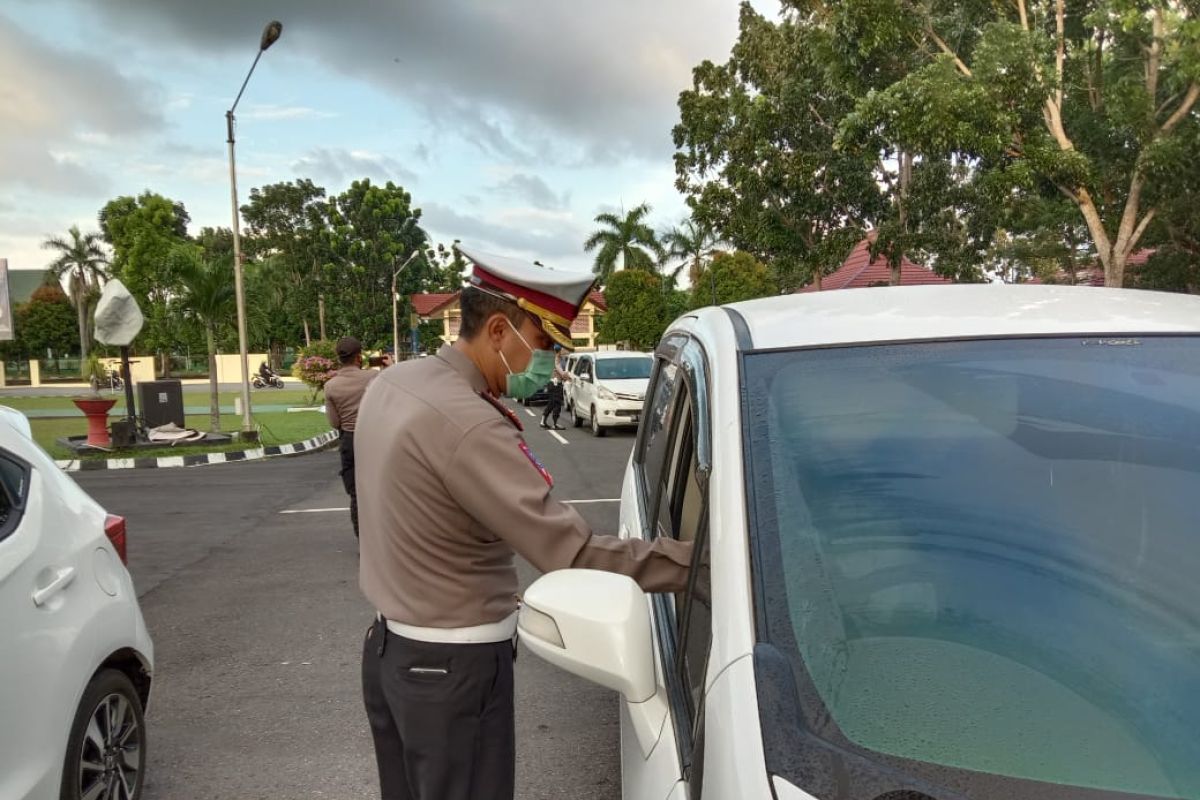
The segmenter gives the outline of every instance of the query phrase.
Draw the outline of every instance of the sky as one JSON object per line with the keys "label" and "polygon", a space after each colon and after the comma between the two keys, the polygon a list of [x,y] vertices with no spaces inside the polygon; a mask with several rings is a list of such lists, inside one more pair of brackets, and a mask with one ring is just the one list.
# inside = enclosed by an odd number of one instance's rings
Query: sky
{"label": "sky", "polygon": [[[650,203],[656,229],[680,222],[687,208],[674,188],[672,127],[678,119],[677,94],[691,86],[691,69],[705,59],[725,61],[738,33],[736,0],[341,0],[2,0],[0,11],[0,252],[12,268],[42,268],[50,261],[40,242],[74,224],[95,231],[97,212],[110,198],[153,190],[187,205],[194,233],[202,226],[230,226],[231,210],[224,116],[254,58],[264,23],[276,18],[284,24],[282,38],[264,54],[237,109],[237,169],[240,204],[254,186],[306,177],[338,194],[357,178],[396,182],[409,191],[434,242],[461,240],[483,250],[533,258],[561,268],[589,269],[592,258],[581,249],[597,213]],[[779,0],[752,0],[759,12],[775,16]]]}

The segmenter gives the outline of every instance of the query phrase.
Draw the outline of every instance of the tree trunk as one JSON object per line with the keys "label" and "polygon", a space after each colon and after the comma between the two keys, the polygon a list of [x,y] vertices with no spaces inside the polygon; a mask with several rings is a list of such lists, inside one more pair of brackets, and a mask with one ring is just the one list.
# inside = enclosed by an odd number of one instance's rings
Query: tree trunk
{"label": "tree trunk", "polygon": [[[908,198],[911,181],[913,158],[911,153],[900,151],[899,156],[899,177],[898,216],[902,242],[907,244],[908,224]],[[905,255],[903,247],[895,249],[891,256],[891,265],[890,286],[901,286],[902,278],[902,263]]]}
{"label": "tree trunk", "polygon": [[325,304],[323,295],[318,297],[319,328],[320,338],[322,341],[326,341],[325,309]]}
{"label": "tree trunk", "polygon": [[81,350],[81,366],[88,356],[88,335],[86,297],[81,293],[77,295],[77,310]]}
{"label": "tree trunk", "polygon": [[206,326],[210,391],[210,430],[215,433],[220,431],[220,411],[217,366],[217,356],[215,338],[215,326],[211,323]]}
{"label": "tree trunk", "polygon": [[305,344],[306,348],[311,346],[312,341],[311,338],[310,326],[306,317],[303,321],[304,334],[305,340]]}

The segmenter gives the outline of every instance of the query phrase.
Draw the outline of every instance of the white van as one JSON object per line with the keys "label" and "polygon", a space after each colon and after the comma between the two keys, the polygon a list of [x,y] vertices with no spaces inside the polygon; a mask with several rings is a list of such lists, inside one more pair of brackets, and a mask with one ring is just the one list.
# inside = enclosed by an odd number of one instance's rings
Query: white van
{"label": "white van", "polygon": [[645,395],[653,364],[653,354],[639,352],[607,351],[602,352],[578,354],[571,371],[572,379],[568,385],[567,407],[575,427],[581,427],[586,419],[594,436],[604,436],[608,428],[622,426],[636,427],[640,420]]}

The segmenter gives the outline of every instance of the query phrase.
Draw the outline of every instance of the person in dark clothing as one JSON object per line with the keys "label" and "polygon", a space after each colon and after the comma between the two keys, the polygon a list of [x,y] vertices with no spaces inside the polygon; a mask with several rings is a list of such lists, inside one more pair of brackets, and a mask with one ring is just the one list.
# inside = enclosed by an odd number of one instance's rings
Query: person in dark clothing
{"label": "person in dark clothing", "polygon": [[559,425],[559,420],[563,406],[564,398],[564,384],[556,375],[547,386],[548,400],[541,421],[541,427],[549,429],[548,420],[553,417],[553,429],[558,430],[565,429]]}
{"label": "person in dark clothing", "polygon": [[356,539],[359,534],[356,484],[354,438],[359,407],[369,383],[380,374],[377,370],[363,368],[362,346],[355,337],[344,337],[336,342],[336,351],[341,367],[324,385],[326,414],[331,426],[339,431],[339,449],[341,461],[340,476],[349,498],[352,525]]}

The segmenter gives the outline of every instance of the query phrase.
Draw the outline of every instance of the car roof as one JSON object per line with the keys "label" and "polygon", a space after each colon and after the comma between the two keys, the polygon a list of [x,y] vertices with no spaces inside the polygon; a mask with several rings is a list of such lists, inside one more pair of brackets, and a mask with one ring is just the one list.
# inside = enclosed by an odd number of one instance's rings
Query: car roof
{"label": "car roof", "polygon": [[[744,320],[751,340],[740,346],[764,349],[896,341],[1043,335],[1200,333],[1200,297],[1140,290],[1061,286],[1017,285],[955,285],[855,289],[787,295],[726,305]],[[724,313],[717,309],[707,309],[705,314]]]}
{"label": "car roof", "polygon": [[30,422],[26,416],[22,412],[7,406],[0,405],[0,420],[14,429],[30,440],[33,439]]}

